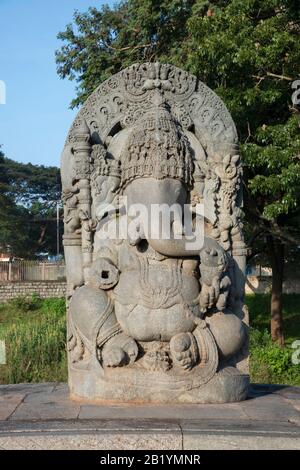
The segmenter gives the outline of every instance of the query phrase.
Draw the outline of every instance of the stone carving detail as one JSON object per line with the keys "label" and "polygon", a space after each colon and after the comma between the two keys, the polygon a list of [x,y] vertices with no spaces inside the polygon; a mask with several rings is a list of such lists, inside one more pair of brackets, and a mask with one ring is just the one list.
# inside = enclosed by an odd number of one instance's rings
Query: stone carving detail
{"label": "stone carving detail", "polygon": [[[241,187],[242,169],[238,151],[236,130],[230,115],[222,102],[208,87],[186,72],[168,64],[147,63],[132,65],[106,81],[95,90],[79,112],[69,132],[62,156],[62,173],[65,229],[64,240],[68,287],[68,334],[69,378],[71,393],[82,398],[131,401],[218,402],[241,400],[247,395],[248,375],[243,368],[246,360],[247,321],[243,304],[245,257],[241,217]],[[179,216],[169,220],[169,238],[149,234],[145,213],[133,218],[130,211],[137,202],[149,211],[154,204],[183,208],[190,203],[192,209],[191,218],[194,227],[204,227],[204,241],[200,247],[187,248],[188,238]],[[204,206],[204,218],[196,210],[202,202]],[[119,236],[125,226],[129,227],[127,237]]]}

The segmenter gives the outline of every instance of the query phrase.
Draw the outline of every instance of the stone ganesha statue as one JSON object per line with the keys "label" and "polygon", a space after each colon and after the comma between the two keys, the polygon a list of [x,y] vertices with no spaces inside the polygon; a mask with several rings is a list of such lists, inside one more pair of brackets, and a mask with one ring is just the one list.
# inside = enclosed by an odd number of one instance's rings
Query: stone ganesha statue
{"label": "stone ganesha statue", "polygon": [[[71,127],[62,156],[63,199],[65,206],[65,227],[64,242],[67,272],[69,382],[72,396],[93,400],[98,399],[126,401],[185,402],[195,403],[236,401],[246,398],[249,379],[247,369],[247,313],[243,303],[245,258],[241,219],[241,166],[237,145],[236,130],[229,114],[221,100],[195,77],[169,65],[154,63],[133,65],[106,81],[89,97]],[[184,218],[188,208],[190,227],[186,226]],[[153,207],[162,211],[154,216]],[[205,209],[199,214],[199,207]]]}

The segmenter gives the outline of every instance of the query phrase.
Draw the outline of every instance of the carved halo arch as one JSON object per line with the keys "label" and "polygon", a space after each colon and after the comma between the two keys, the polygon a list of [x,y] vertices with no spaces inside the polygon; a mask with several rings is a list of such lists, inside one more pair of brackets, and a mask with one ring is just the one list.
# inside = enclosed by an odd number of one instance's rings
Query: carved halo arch
{"label": "carved halo arch", "polygon": [[[239,257],[240,267],[243,271],[245,249],[241,233],[241,213],[240,208],[242,204],[241,183],[242,170],[238,152],[238,141],[236,128],[230,114],[221,99],[208,87],[193,75],[172,65],[156,63],[143,63],[130,66],[106,80],[90,95],[78,113],[69,131],[62,155],[61,168],[63,190],[71,187],[79,180],[74,148],[78,134],[85,128],[91,148],[96,145],[103,147],[104,153],[109,153],[110,148],[120,147],[133,127],[153,104],[158,94],[168,106],[172,115],[179,122],[188,138],[194,154],[195,162],[194,181],[201,180],[198,185],[203,193],[198,195],[198,201],[204,203],[207,218],[215,228],[214,237],[219,240],[224,249]],[[81,175],[89,171],[84,165],[80,169]],[[108,157],[119,158],[116,152]],[[116,140],[120,143],[114,146]]]}
{"label": "carved halo arch", "polygon": [[[194,147],[197,139],[205,153],[205,158],[210,168],[216,162],[222,161],[227,154],[234,155],[238,152],[238,141],[235,125],[227,109],[221,99],[209,88],[193,75],[172,65],[155,63],[143,63],[130,66],[106,80],[90,95],[78,113],[69,131],[62,156],[62,175],[63,185],[69,186],[73,175],[71,170],[73,166],[72,149],[76,133],[84,119],[90,131],[92,144],[101,144],[108,146],[111,137],[123,129],[130,128],[152,104],[154,94],[158,91],[170,107],[172,113],[186,131],[192,147]],[[194,153],[196,157],[203,161],[203,150],[199,157],[199,150]]]}

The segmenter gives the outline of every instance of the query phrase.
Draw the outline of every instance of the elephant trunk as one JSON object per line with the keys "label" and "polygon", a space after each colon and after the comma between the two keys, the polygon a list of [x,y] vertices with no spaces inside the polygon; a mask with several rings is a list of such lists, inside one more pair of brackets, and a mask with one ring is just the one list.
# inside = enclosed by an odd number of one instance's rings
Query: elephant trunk
{"label": "elephant trunk", "polygon": [[183,236],[181,239],[149,239],[147,240],[150,246],[156,251],[160,253],[165,256],[172,257],[189,257],[198,256],[203,248],[212,249],[216,249],[220,248],[220,247],[217,241],[213,239],[207,237],[203,237],[202,244],[190,241],[192,240]]}

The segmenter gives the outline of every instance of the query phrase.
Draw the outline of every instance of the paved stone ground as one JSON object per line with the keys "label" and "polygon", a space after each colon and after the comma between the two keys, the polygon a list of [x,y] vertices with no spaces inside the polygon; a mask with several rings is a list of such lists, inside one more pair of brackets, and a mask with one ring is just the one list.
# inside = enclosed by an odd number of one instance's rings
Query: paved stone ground
{"label": "paved stone ground", "polygon": [[96,449],[100,450],[121,449],[166,450],[187,449],[300,449],[300,387],[261,385],[253,385],[248,400],[240,403],[221,405],[147,405],[137,404],[133,405],[109,403],[103,404],[87,404],[69,400],[67,384],[58,383],[4,385],[0,386],[0,449]]}

